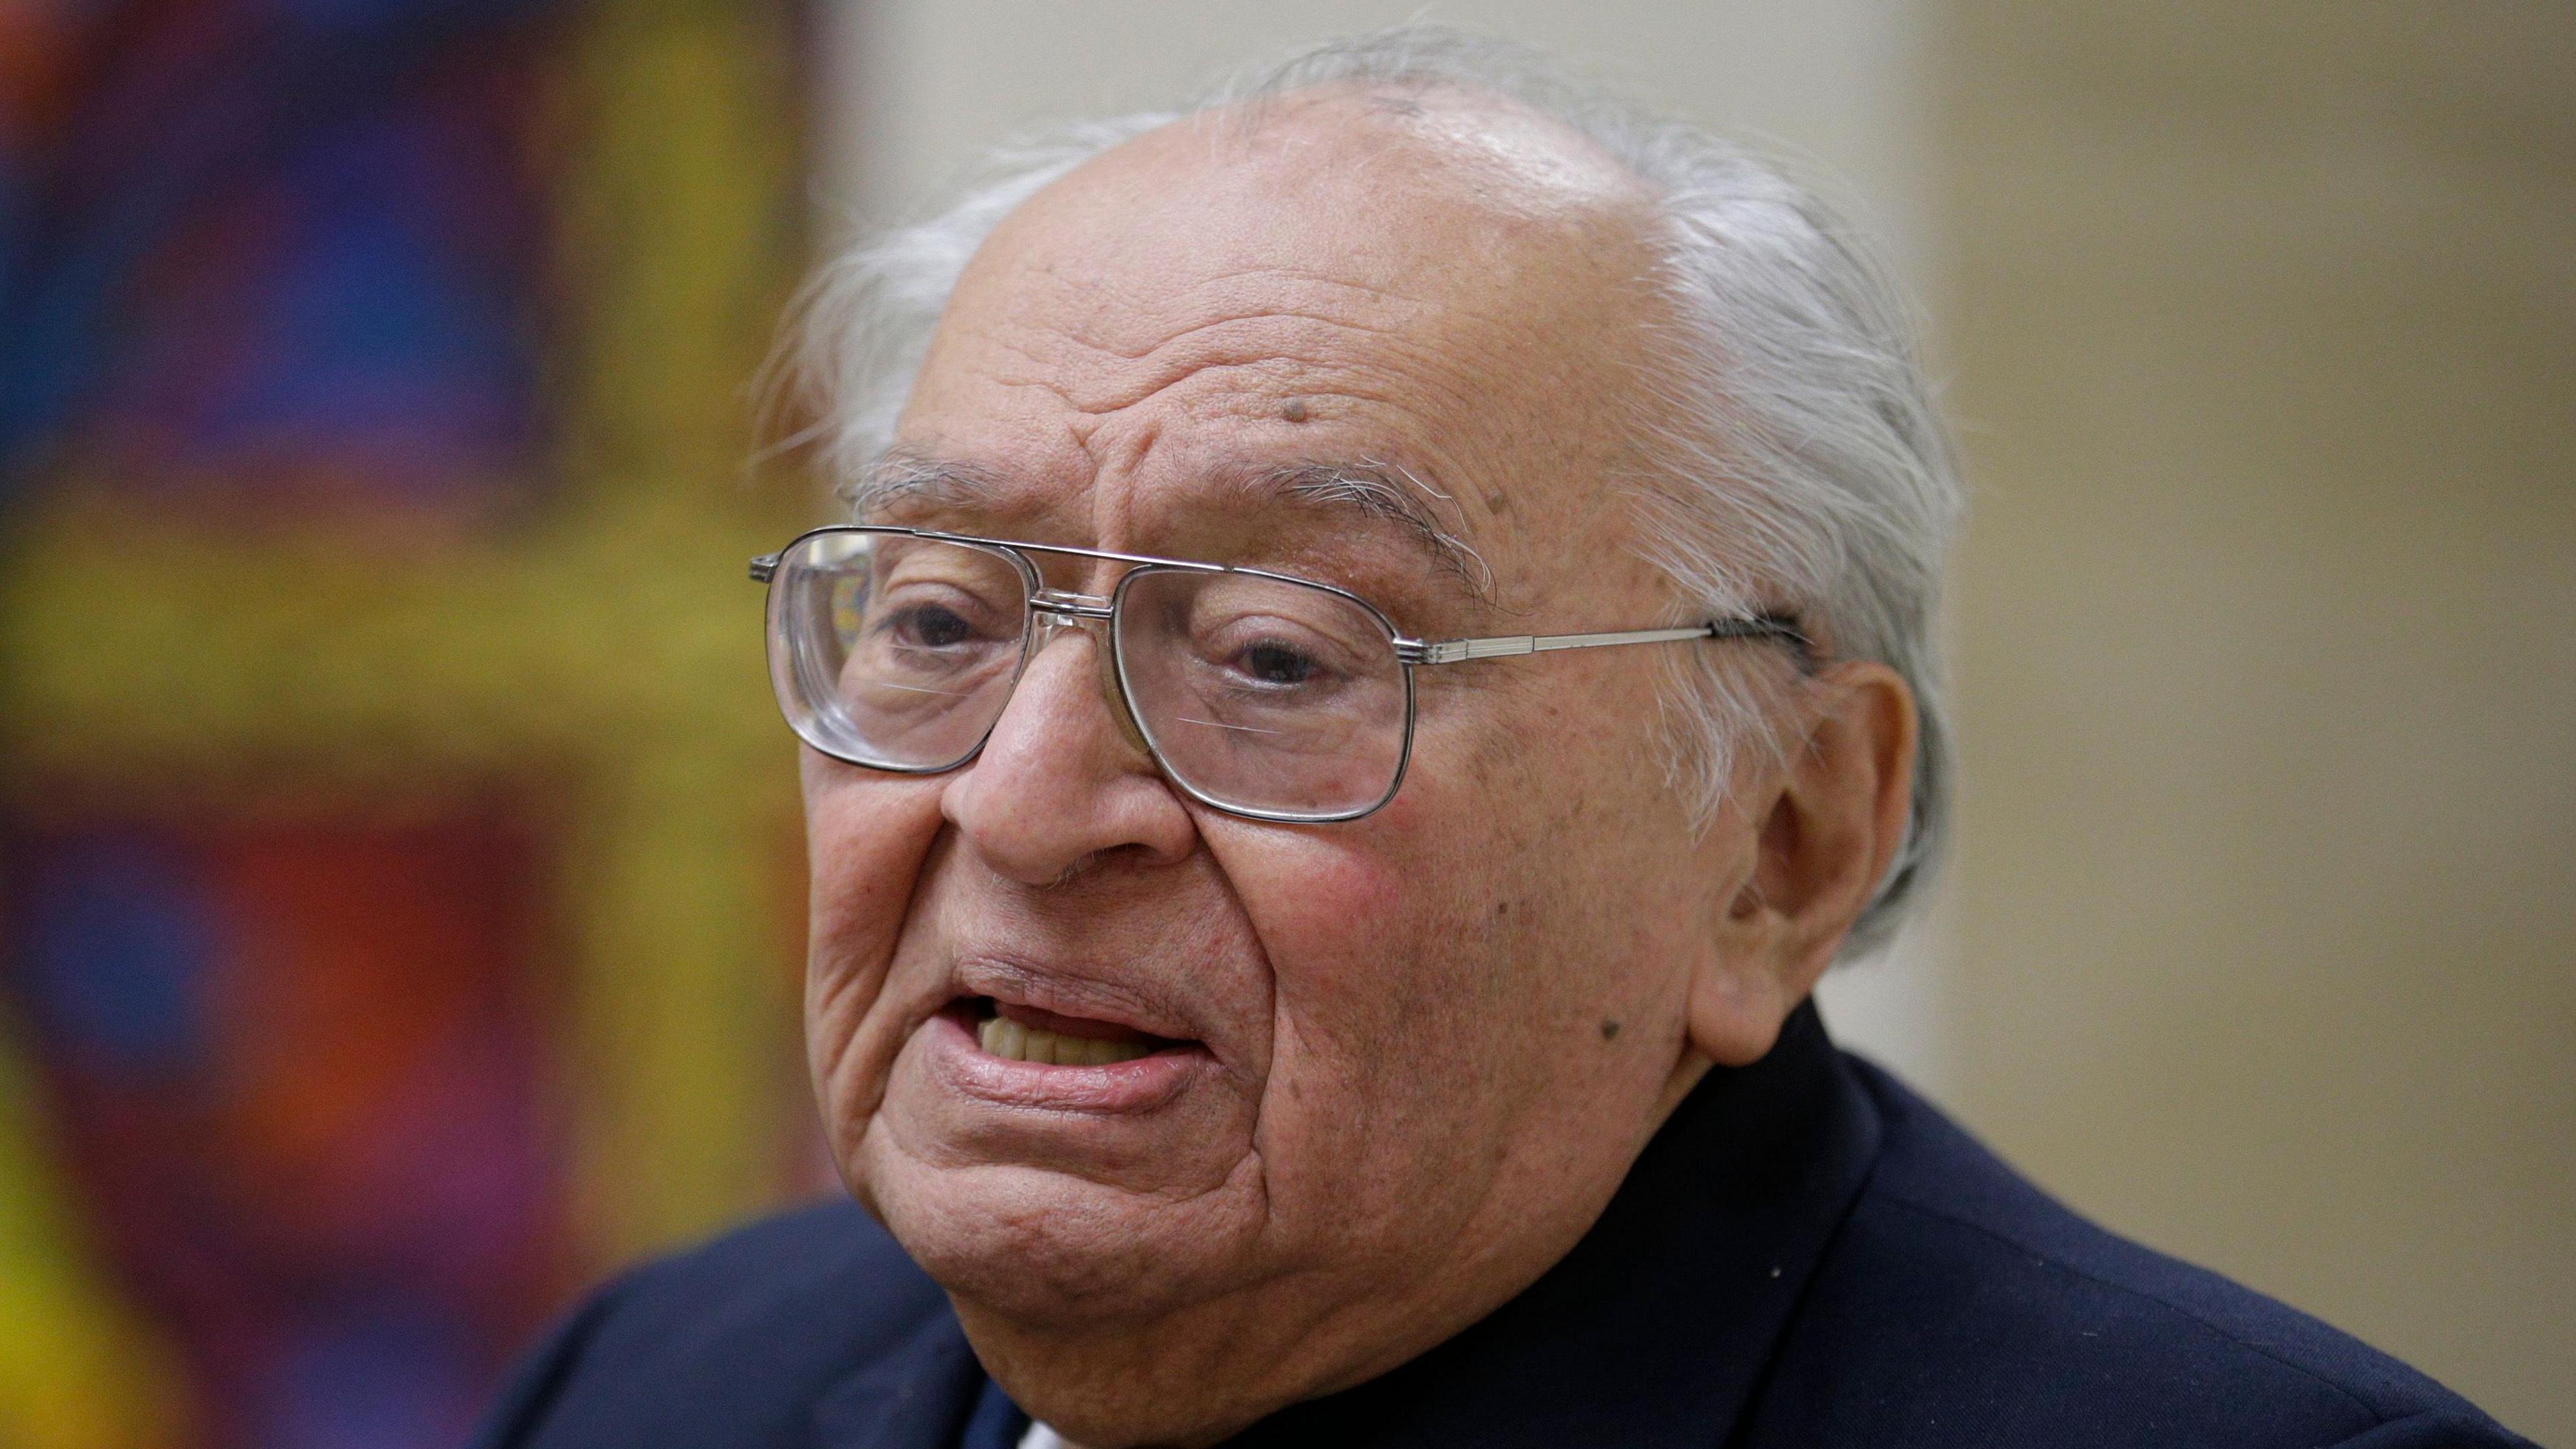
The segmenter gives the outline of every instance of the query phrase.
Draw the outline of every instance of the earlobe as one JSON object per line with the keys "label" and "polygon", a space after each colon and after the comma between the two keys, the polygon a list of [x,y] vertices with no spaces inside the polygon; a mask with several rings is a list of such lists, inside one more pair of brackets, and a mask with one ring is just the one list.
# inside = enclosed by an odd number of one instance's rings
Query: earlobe
{"label": "earlobe", "polygon": [[1777,975],[1759,953],[1739,956],[1720,946],[1703,964],[1692,983],[1687,1015],[1688,1042],[1695,1053],[1722,1066],[1745,1066],[1767,1054],[1795,1001],[1781,1000]]}

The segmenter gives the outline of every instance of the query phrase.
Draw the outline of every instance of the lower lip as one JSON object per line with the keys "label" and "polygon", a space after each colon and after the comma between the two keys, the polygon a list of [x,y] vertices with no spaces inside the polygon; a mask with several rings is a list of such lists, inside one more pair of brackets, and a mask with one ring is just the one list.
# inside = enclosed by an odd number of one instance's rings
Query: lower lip
{"label": "lower lip", "polygon": [[923,1027],[932,1071],[962,1093],[1001,1105],[1106,1115],[1149,1113],[1173,1100],[1194,1080],[1215,1068],[1214,1058],[1200,1045],[1163,1050],[1129,1061],[1099,1065],[1062,1065],[1028,1062],[996,1056],[982,1049],[974,1030],[959,1011],[944,1011],[932,1017]]}

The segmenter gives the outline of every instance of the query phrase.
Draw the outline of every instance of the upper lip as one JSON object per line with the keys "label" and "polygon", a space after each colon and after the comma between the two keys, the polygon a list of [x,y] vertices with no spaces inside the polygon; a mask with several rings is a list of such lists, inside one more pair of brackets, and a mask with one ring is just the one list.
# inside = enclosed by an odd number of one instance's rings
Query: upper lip
{"label": "upper lip", "polygon": [[1176,1040],[1203,1040],[1205,1031],[1192,1014],[1150,982],[1114,978],[1108,973],[1056,965],[1041,965],[1010,954],[979,951],[960,955],[952,972],[952,984],[958,997],[982,997],[1065,1016],[1109,1022],[1152,1036]]}

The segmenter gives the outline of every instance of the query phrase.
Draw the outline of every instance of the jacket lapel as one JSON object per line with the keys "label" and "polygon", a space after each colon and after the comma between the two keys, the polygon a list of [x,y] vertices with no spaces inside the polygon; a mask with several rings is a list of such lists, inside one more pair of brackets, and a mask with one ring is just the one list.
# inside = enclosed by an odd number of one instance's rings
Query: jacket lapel
{"label": "jacket lapel", "polygon": [[814,1439],[818,1449],[953,1449],[986,1378],[958,1324],[944,1302],[912,1335],[834,1385],[814,1404]]}

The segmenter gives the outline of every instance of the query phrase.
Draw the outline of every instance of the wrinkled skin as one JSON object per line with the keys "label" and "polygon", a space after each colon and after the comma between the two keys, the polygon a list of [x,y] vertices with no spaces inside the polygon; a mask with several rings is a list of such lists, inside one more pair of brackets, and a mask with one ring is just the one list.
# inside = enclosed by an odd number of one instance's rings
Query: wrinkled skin
{"label": "wrinkled skin", "polygon": [[[1285,1404],[1367,1379],[1445,1339],[1534,1280],[1589,1227],[1654,1129],[1710,1062],[1758,1059],[1865,901],[1901,830],[1914,723],[1903,685],[1878,665],[1839,664],[1789,693],[1790,767],[1744,752],[1723,817],[1695,832],[1653,754],[1661,647],[1734,648],[1739,668],[1795,672],[1782,651],[1741,644],[1606,649],[1423,669],[1411,773],[1389,806],[1355,823],[1285,827],[1212,813],[1168,786],[1120,723],[1088,631],[1063,631],[1038,654],[978,760],[946,775],[907,778],[804,758],[813,879],[808,1039],[830,1140],[850,1187],[949,1292],[980,1356],[1020,1404],[1087,1444],[1208,1443]],[[1337,89],[1165,129],[1098,157],[1024,205],[984,245],[955,293],[897,433],[903,450],[972,471],[992,486],[891,500],[881,518],[995,536],[1266,566],[1354,589],[1416,637],[1643,627],[1685,617],[1667,584],[1639,559],[1619,490],[1645,468],[1628,440],[1646,405],[1634,382],[1657,311],[1634,182],[1585,143],[1504,103],[1453,93]],[[1196,1043],[1145,1100],[994,1064],[942,1012],[982,995]],[[1491,568],[1491,596],[1433,564],[1418,535],[1342,504],[1267,497],[1234,481],[1265,466],[1320,460],[1397,466],[1449,496],[1441,516]],[[1051,581],[1105,594],[1111,570]]]}

